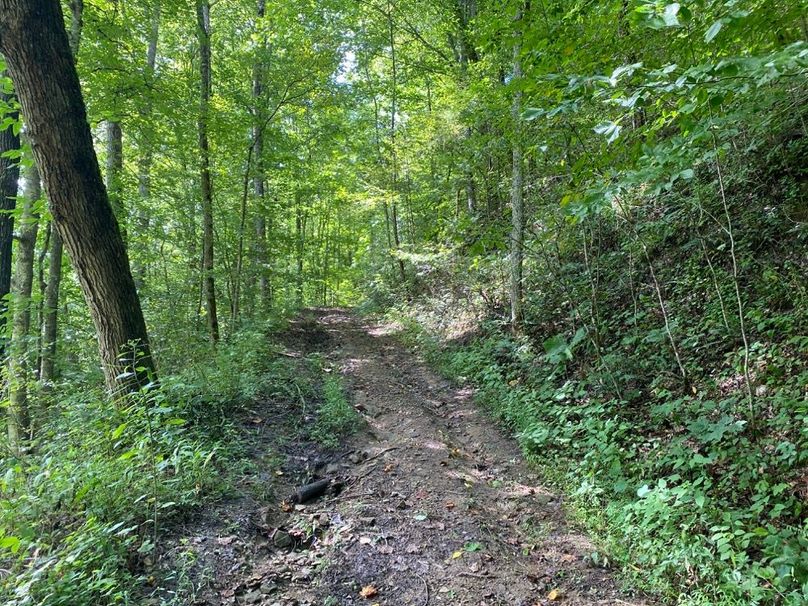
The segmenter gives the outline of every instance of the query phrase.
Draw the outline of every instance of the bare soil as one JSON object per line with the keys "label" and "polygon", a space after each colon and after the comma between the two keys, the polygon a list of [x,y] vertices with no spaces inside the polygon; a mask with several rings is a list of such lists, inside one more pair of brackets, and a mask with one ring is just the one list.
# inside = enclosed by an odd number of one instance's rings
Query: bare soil
{"label": "bare soil", "polygon": [[[474,403],[472,390],[455,386],[434,373],[396,338],[396,327],[366,321],[343,309],[310,310],[285,335],[288,356],[301,357],[320,351],[330,369],[343,375],[351,402],[366,421],[341,449],[331,452],[301,440],[282,440],[292,428],[311,421],[274,402],[257,403],[243,423],[251,439],[256,467],[265,470],[249,482],[272,485],[265,496],[253,486],[239,497],[210,509],[175,532],[158,566],[174,571],[176,603],[216,605],[325,606],[349,605],[388,606],[472,605],[476,606],[603,605],[642,605],[650,602],[620,590],[612,572],[594,563],[592,542],[566,522],[562,499],[542,486],[537,472],[524,461],[516,444]],[[319,499],[303,505],[289,502],[295,487],[320,479],[332,479],[337,486]]]}

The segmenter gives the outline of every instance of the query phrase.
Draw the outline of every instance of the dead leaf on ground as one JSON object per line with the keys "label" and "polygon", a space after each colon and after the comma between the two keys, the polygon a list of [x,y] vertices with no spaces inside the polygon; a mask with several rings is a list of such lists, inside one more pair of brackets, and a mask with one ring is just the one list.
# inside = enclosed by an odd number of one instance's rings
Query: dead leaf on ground
{"label": "dead leaf on ground", "polygon": [[563,596],[562,592],[558,589],[554,589],[548,594],[547,599],[551,601],[556,601],[562,598]]}
{"label": "dead leaf on ground", "polygon": [[360,596],[365,599],[370,599],[377,596],[379,592],[378,592],[377,588],[372,585],[368,585],[363,587],[360,592]]}

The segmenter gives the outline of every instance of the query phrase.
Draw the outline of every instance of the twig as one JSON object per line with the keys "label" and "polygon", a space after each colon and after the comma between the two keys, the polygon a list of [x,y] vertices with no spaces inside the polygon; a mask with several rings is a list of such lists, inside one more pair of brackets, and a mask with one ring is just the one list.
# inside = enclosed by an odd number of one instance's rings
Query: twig
{"label": "twig", "polygon": [[366,459],[365,459],[364,463],[366,463],[374,460],[380,457],[388,452],[395,450],[396,450],[400,447],[394,446],[393,447],[389,447],[385,449]]}
{"label": "twig", "polygon": [[423,606],[428,606],[430,599],[430,592],[428,583],[425,578],[419,575],[419,577],[423,583],[424,584],[425,592],[425,600],[423,604]]}

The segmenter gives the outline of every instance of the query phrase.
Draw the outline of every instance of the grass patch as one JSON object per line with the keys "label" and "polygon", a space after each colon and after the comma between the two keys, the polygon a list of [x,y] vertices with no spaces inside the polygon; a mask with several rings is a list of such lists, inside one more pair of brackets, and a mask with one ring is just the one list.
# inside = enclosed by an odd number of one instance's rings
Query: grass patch
{"label": "grass patch", "polygon": [[345,390],[341,377],[329,374],[324,377],[322,392],[322,402],[318,408],[316,421],[311,431],[310,438],[328,448],[335,448],[345,437],[357,432],[361,424],[361,417],[349,402]]}

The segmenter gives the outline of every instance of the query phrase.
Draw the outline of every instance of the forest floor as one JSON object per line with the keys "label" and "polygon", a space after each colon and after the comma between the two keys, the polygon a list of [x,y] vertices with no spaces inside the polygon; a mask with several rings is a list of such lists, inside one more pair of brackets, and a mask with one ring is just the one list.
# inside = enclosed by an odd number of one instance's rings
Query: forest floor
{"label": "forest floor", "polygon": [[[308,310],[284,335],[288,357],[304,357],[320,352],[327,372],[341,373],[350,402],[366,421],[339,449],[326,450],[316,444],[281,438],[297,422],[282,405],[259,401],[242,422],[251,442],[251,456],[260,472],[242,496],[209,508],[173,531],[158,567],[173,572],[177,602],[188,604],[263,604],[271,606],[410,605],[538,606],[546,604],[639,606],[648,602],[620,591],[611,571],[597,565],[592,557],[595,547],[565,519],[562,499],[542,486],[538,474],[523,459],[514,441],[474,404],[472,391],[454,386],[432,371],[397,339],[395,326],[373,323],[340,309]],[[294,504],[288,497],[299,485],[319,479],[331,479],[336,485],[322,497],[305,504]],[[272,484],[272,491],[255,490],[255,482]]]}

